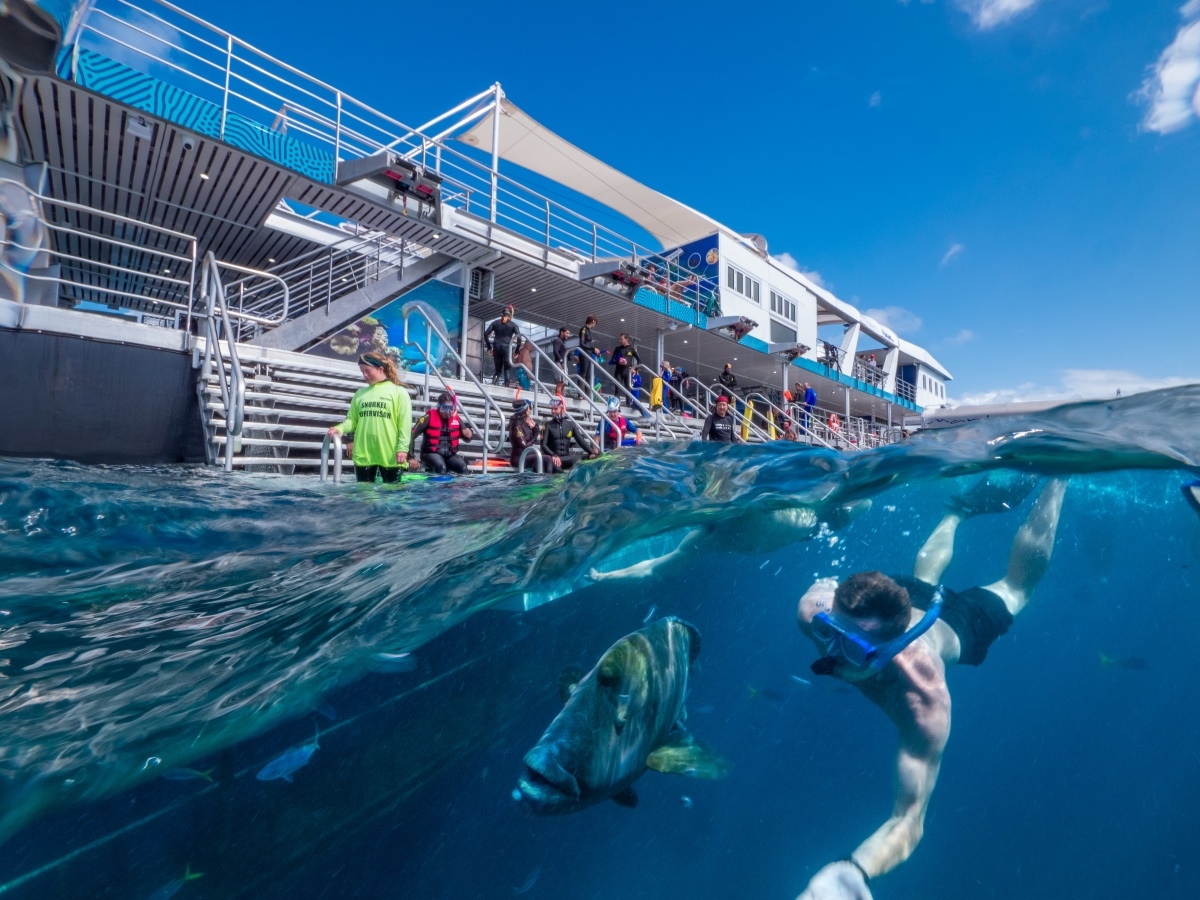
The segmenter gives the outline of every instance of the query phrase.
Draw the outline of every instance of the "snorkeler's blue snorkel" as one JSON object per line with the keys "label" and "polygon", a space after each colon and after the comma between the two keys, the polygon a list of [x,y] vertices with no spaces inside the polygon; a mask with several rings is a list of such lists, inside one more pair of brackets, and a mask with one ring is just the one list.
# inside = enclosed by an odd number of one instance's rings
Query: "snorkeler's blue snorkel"
{"label": "snorkeler's blue snorkel", "polygon": [[876,645],[853,625],[841,621],[826,612],[818,613],[812,620],[812,633],[826,655],[812,663],[811,670],[818,675],[832,675],[840,668],[850,668],[865,676],[872,676],[879,673],[900,653],[931,628],[940,615],[943,602],[943,588],[939,586],[927,611],[915,626],[892,640]]}

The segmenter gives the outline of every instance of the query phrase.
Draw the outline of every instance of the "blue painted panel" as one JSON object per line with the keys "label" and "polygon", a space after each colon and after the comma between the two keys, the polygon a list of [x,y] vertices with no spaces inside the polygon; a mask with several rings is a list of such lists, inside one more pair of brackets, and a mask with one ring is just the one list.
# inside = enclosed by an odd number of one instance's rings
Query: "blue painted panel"
{"label": "blue painted panel", "polygon": [[[163,82],[90,50],[80,48],[74,76],[77,83],[120,102],[213,138],[221,139],[221,106]],[[224,142],[325,183],[332,183],[335,169],[332,155],[232,111],[226,115]]]}

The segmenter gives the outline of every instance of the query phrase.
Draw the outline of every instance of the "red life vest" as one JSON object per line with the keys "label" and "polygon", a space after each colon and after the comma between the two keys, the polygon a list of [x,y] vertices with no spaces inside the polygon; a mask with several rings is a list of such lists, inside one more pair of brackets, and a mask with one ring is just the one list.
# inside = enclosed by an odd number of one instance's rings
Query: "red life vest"
{"label": "red life vest", "polygon": [[[444,424],[440,413],[435,408],[428,411],[429,424],[424,434],[425,440],[423,448],[423,453],[438,453]],[[452,413],[448,420],[450,443],[450,454],[453,455],[457,453],[461,429],[460,420],[457,413]]]}

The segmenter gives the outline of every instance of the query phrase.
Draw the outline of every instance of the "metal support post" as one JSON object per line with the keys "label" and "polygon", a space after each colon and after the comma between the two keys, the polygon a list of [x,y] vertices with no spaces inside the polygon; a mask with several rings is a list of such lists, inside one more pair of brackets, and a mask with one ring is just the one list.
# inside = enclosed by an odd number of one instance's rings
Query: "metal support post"
{"label": "metal support post", "polygon": [[499,148],[500,144],[499,135],[500,127],[501,102],[503,93],[499,81],[494,85],[492,151],[490,221],[494,225],[497,221]]}

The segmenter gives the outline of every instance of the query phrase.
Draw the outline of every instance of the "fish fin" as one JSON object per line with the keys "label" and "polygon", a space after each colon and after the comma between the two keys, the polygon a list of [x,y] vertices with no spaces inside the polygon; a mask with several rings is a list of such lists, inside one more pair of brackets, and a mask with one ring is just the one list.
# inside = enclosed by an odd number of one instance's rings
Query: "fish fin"
{"label": "fish fin", "polygon": [[284,780],[290,784],[294,782],[290,774],[286,774],[280,777]]}
{"label": "fish fin", "polygon": [[215,769],[211,768],[208,770],[202,771],[198,771],[198,775],[204,780],[210,783],[213,783],[212,773]]}
{"label": "fish fin", "polygon": [[649,754],[646,763],[649,768],[668,774],[676,774],[705,779],[720,779],[728,775],[731,766],[726,760],[699,742],[690,734],[680,731],[674,731],[664,743]]}
{"label": "fish fin", "polygon": [[1114,659],[1109,657],[1101,651],[1099,654],[1100,659],[1100,663],[1102,667],[1107,667],[1113,665],[1115,661]]}
{"label": "fish fin", "polygon": [[638,798],[632,787],[628,787],[612,797],[613,802],[624,808],[635,808],[638,804]]}
{"label": "fish fin", "polygon": [[558,691],[561,702],[565,705],[585,676],[584,672],[579,666],[574,665],[566,667],[558,678]]}
{"label": "fish fin", "polygon": [[205,873],[199,872],[192,872],[188,863],[185,868],[185,873],[183,879],[185,882],[197,879],[203,877]]}

